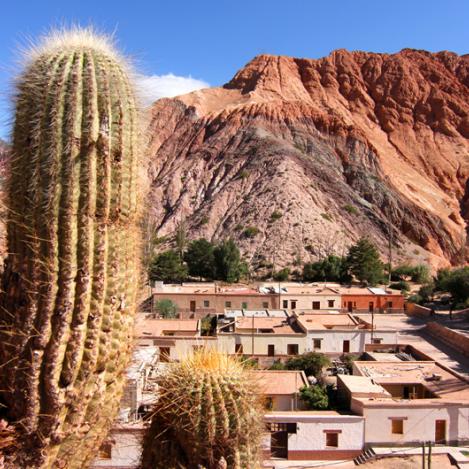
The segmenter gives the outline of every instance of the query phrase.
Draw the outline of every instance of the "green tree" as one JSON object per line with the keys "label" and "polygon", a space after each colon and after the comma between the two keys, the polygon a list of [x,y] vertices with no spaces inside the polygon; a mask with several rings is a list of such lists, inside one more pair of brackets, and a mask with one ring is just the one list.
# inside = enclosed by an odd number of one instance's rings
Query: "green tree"
{"label": "green tree", "polygon": [[349,272],[355,276],[361,282],[371,285],[375,285],[383,280],[384,274],[383,264],[380,258],[379,253],[375,245],[367,238],[362,238],[354,245],[350,247],[346,260],[346,264]]}
{"label": "green tree", "polygon": [[449,277],[446,282],[446,290],[450,293],[453,298],[454,303],[456,303],[459,307],[463,308],[467,306],[469,302],[469,267],[464,267],[451,271]]}
{"label": "green tree", "polygon": [[184,281],[187,277],[187,268],[181,261],[177,252],[173,250],[169,250],[155,256],[150,264],[149,277],[151,281],[178,282]]}
{"label": "green tree", "polygon": [[230,283],[239,281],[242,266],[241,263],[240,253],[238,248],[232,239],[224,240],[216,246],[214,250],[215,268],[216,278]]}
{"label": "green tree", "polygon": [[329,366],[330,362],[329,358],[325,355],[320,353],[314,352],[308,352],[301,355],[295,357],[288,360],[285,365],[286,369],[293,370],[303,370],[307,376],[314,376],[318,379],[320,378],[323,368]]}
{"label": "green tree", "polygon": [[345,267],[344,259],[341,257],[333,255],[329,255],[323,260],[312,263],[305,264],[303,270],[303,279],[306,281],[345,281],[347,278]]}
{"label": "green tree", "polygon": [[176,318],[177,316],[176,312],[177,308],[175,304],[169,299],[161,299],[155,303],[155,307],[156,311],[160,314],[161,317],[166,318]]}
{"label": "green tree", "polygon": [[184,259],[187,264],[189,275],[196,277],[202,277],[208,279],[214,279],[215,268],[214,245],[210,242],[203,238],[190,242],[188,248],[184,255]]}
{"label": "green tree", "polygon": [[327,391],[323,386],[319,385],[312,386],[303,386],[300,390],[300,398],[306,405],[308,409],[313,410],[324,410],[328,409],[329,403],[328,395]]}
{"label": "green tree", "polygon": [[284,281],[288,280],[290,273],[290,269],[287,267],[286,267],[275,273],[273,277],[275,281]]}

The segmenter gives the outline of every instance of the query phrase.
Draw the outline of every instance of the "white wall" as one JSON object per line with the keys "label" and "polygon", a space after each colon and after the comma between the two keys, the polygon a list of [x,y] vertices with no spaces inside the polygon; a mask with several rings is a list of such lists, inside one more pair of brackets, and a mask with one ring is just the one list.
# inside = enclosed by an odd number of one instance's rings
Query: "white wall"
{"label": "white wall", "polygon": [[243,348],[243,354],[268,355],[268,345],[271,344],[275,345],[275,355],[287,355],[288,344],[298,344],[298,353],[301,354],[306,351],[307,338],[303,335],[299,334],[287,336],[288,335],[272,334],[254,334],[254,353],[252,350],[252,344],[253,342],[251,334],[219,334],[218,339],[221,349],[226,351],[231,354],[235,353],[235,344],[242,344]]}
{"label": "white wall", "polygon": [[297,422],[297,434],[289,434],[288,441],[288,451],[314,451],[330,449],[326,447],[326,435],[323,430],[340,430],[337,450],[361,450],[364,444],[364,419],[358,416],[322,415],[319,411],[316,417],[312,411],[308,416],[290,414],[293,416],[275,416],[274,412],[272,416],[266,416],[266,421],[287,422]]}
{"label": "white wall", "polygon": [[[360,330],[331,330],[309,331],[307,335],[308,339],[307,349],[311,351],[315,351],[326,353],[342,353],[344,340],[350,340],[350,353],[361,353],[365,351],[365,345],[371,343],[371,331],[362,329]],[[373,337],[381,339],[383,344],[397,344],[397,333],[393,331],[378,331],[373,332]],[[313,349],[314,339],[321,339],[321,349]]]}
{"label": "white wall", "polygon": [[[365,442],[370,443],[382,443],[403,444],[435,440],[435,420],[446,420],[447,441],[469,441],[469,404],[464,405],[448,405],[441,401],[441,405],[433,405],[426,407],[417,407],[403,404],[394,407],[382,408],[365,407],[363,413],[366,419],[365,430]],[[402,435],[391,433],[391,417],[408,417],[404,422]]]}

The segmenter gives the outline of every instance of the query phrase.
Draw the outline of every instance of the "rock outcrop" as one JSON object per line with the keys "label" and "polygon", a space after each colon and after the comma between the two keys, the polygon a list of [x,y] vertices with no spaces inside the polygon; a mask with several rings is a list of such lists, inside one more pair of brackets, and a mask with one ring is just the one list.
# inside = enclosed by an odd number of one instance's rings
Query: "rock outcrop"
{"label": "rock outcrop", "polygon": [[265,55],[257,56],[222,87],[200,90],[180,97],[158,100],[152,108],[150,177],[152,181],[151,216],[160,236],[170,236],[181,219],[185,219],[192,238],[202,236],[212,239],[231,237],[236,238],[255,270],[273,264],[277,267],[297,264],[335,252],[341,253],[361,236],[368,235],[378,243],[385,255],[391,233],[395,261],[429,262],[435,267],[462,263],[466,255],[469,210],[469,55],[461,56],[448,52],[433,53],[407,49],[395,54],[379,54],[338,50],[323,59],[315,60]]}

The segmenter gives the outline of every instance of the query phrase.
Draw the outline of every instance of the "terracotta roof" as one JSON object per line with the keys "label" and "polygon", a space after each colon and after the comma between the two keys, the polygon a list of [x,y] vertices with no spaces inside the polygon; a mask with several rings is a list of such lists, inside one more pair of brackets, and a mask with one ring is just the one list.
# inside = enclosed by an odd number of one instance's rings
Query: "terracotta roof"
{"label": "terracotta roof", "polygon": [[303,371],[289,370],[254,370],[253,372],[255,378],[258,382],[263,394],[270,395],[290,395],[299,391],[303,386],[308,385],[308,382],[305,374]]}

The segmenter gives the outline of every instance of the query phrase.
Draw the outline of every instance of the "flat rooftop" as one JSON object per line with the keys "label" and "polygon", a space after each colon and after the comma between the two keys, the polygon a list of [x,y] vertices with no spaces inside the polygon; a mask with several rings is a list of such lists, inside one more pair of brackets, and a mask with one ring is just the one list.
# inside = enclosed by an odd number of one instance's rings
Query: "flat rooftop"
{"label": "flat rooftop", "polygon": [[336,329],[345,328],[347,329],[360,327],[357,320],[348,314],[324,314],[306,313],[304,314],[299,314],[297,319],[307,330]]}
{"label": "flat rooftop", "polygon": [[198,320],[162,319],[140,319],[135,326],[135,336],[140,338],[157,337],[167,335],[171,333],[177,333],[181,336],[181,333],[187,333],[187,335],[193,336],[198,333]]}
{"label": "flat rooftop", "polygon": [[441,366],[437,362],[429,361],[408,361],[394,362],[384,361],[380,362],[370,361],[355,361],[354,366],[362,376],[368,377],[378,384],[401,384],[405,385],[420,384],[426,388],[440,399],[448,399],[469,400],[469,382],[456,374]]}
{"label": "flat rooftop", "polygon": [[261,334],[265,333],[280,334],[290,334],[305,333],[296,326],[293,322],[292,324],[284,317],[238,317],[235,322],[235,332],[245,333],[252,332]]}

